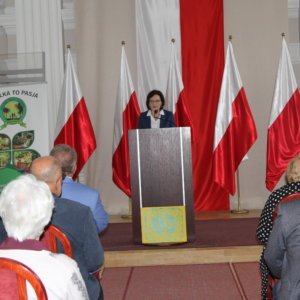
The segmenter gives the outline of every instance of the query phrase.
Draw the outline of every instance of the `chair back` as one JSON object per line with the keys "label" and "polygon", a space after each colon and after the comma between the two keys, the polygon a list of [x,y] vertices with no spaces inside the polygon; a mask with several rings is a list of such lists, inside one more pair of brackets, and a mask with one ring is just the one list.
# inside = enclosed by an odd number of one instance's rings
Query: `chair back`
{"label": "chair back", "polygon": [[273,212],[273,224],[274,222],[274,221],[277,216],[278,210],[278,206],[281,204],[286,203],[286,202],[295,200],[300,199],[300,193],[294,193],[296,194],[292,194],[285,196],[287,197],[282,198],[278,204],[275,208]]}
{"label": "chair back", "polygon": [[57,227],[56,226],[51,224],[46,228],[41,240],[49,249],[51,251],[55,253],[58,253],[57,246],[57,242],[58,240],[61,244],[63,248],[65,254],[70,257],[73,258],[73,253],[71,244],[68,238],[63,231],[62,231]]}
{"label": "chair back", "polygon": [[[17,280],[17,285],[18,295],[20,300],[28,300],[27,294],[26,281],[28,281],[33,288],[36,294],[38,300],[46,300],[48,299],[47,295],[46,290],[42,282],[36,273],[28,267],[22,263],[12,259],[8,258],[0,257],[0,269],[8,270],[16,274]],[[6,291],[1,291],[1,295],[3,293]]]}

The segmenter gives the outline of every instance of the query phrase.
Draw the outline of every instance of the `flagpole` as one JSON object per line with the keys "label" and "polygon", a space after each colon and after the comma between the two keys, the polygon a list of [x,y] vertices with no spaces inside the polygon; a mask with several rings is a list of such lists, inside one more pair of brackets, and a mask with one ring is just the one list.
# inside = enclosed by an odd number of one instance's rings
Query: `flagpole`
{"label": "flagpole", "polygon": [[[78,174],[78,175],[75,180],[76,182],[80,182],[80,178],[79,178],[81,174]],[[67,46],[66,44],[66,49],[69,50],[71,49],[71,47],[69,43]]]}
{"label": "flagpole", "polygon": [[132,219],[132,199],[128,197],[128,214],[121,215],[122,220],[123,219],[128,219],[126,220],[131,219]]}
{"label": "flagpole", "polygon": [[231,210],[231,213],[236,214],[245,214],[249,213],[249,210],[243,209],[241,209],[241,204],[240,191],[239,174],[239,169],[237,169],[236,174],[237,189],[238,203],[238,208],[236,209]]}
{"label": "flagpole", "polygon": [[[132,200],[129,196],[128,199],[128,214],[121,215],[121,218],[126,220],[131,219],[132,219]],[[121,41],[121,46],[124,47],[125,47],[125,41]]]}
{"label": "flagpole", "polygon": [[[241,205],[240,188],[239,174],[239,170],[237,167],[236,176],[237,190],[237,194],[238,198],[237,200],[238,208],[236,209],[231,210],[231,213],[236,214],[244,214],[249,213],[249,210],[243,209],[241,209]],[[228,39],[230,40],[228,41],[232,41],[232,35],[229,35]]]}

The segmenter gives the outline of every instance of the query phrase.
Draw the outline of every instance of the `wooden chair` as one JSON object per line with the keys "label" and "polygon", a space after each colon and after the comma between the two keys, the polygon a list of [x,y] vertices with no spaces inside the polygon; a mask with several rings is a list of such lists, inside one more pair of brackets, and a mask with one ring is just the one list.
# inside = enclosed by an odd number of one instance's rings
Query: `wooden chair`
{"label": "wooden chair", "polygon": [[[37,274],[28,267],[22,263],[12,259],[0,257],[0,269],[4,269],[10,271],[16,274],[17,278],[17,285],[18,295],[20,300],[28,300],[27,295],[26,280],[30,283],[34,290],[37,296],[37,300],[46,300],[48,299],[46,291],[44,286]],[[6,291],[1,291],[1,294],[4,298],[4,292]]]}
{"label": "wooden chair", "polygon": [[292,194],[285,197],[281,199],[277,206],[275,208],[273,212],[273,224],[274,222],[278,212],[278,207],[279,205],[289,201],[291,201],[295,200],[300,199],[300,193],[294,193],[296,194]]}
{"label": "wooden chair", "polygon": [[73,258],[73,253],[71,244],[68,238],[59,228],[54,225],[51,224],[46,228],[41,240],[49,249],[51,251],[55,253],[58,253],[57,246],[57,242],[58,240],[61,244],[63,248],[65,254],[70,257]]}
{"label": "wooden chair", "polygon": [[[71,258],[73,258],[73,253],[71,244],[68,238],[59,228],[52,224],[47,227],[46,228],[41,240],[49,249],[51,252],[58,253],[57,248],[57,242],[58,240],[61,244],[63,248],[65,254]],[[99,279],[99,269],[92,274],[93,275],[98,279]]]}
{"label": "wooden chair", "polygon": [[[278,206],[289,201],[300,199],[300,193],[296,193],[287,196],[281,199],[277,206],[275,208],[273,212],[272,221],[273,224],[278,214]],[[278,280],[278,278],[276,278],[271,275],[269,275],[268,282],[267,296],[268,300],[272,300],[273,298],[272,294],[272,290],[274,286]]]}

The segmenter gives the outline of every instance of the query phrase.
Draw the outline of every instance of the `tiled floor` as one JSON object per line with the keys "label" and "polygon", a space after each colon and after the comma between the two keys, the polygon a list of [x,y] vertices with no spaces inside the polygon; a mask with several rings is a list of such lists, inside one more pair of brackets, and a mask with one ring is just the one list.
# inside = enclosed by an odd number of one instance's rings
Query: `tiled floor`
{"label": "tiled floor", "polygon": [[106,270],[102,283],[106,300],[178,300],[213,300],[217,299],[228,300],[248,299],[251,300],[260,299],[260,277],[257,263],[237,263],[233,264],[227,263],[222,264],[212,264],[173,266],[130,267],[122,268],[110,268]]}

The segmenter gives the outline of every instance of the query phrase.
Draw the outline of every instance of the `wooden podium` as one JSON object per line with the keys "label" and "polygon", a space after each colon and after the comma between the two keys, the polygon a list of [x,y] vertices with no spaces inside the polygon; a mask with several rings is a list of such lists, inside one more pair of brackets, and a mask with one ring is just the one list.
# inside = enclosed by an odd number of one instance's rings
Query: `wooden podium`
{"label": "wooden podium", "polygon": [[195,239],[192,178],[191,145],[191,136],[189,127],[181,127],[177,128],[147,129],[129,130],[130,163],[132,198],[132,213],[133,235],[134,243],[141,244],[142,240],[141,213],[141,207],[152,207],[185,206],[186,214],[186,229],[187,241],[191,241]]}

